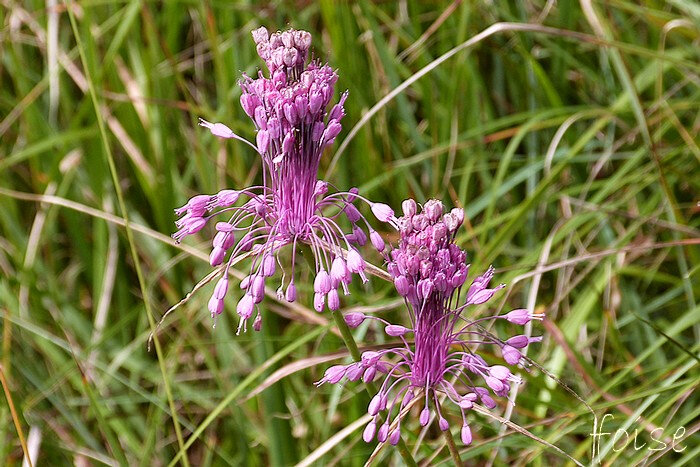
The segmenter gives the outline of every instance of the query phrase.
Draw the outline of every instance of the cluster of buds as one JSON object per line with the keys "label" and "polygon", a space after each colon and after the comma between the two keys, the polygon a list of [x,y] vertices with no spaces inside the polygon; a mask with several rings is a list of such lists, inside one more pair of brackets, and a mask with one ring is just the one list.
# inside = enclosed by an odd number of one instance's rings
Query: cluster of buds
{"label": "cluster of buds", "polygon": [[464,211],[456,207],[445,214],[442,202],[432,199],[425,203],[421,213],[417,213],[417,204],[413,199],[403,201],[402,207],[404,215],[397,220],[401,241],[399,248],[392,251],[388,268],[398,292],[416,306],[431,296],[446,298],[451,296],[454,290],[462,286],[467,277],[468,267],[465,262],[466,254],[453,243],[456,232],[464,219]]}
{"label": "cluster of buds", "polygon": [[307,59],[312,40],[311,34],[306,31],[298,30],[290,30],[282,32],[276,32],[270,35],[266,28],[260,27],[252,32],[253,39],[256,45],[256,49],[258,54],[265,62],[269,71],[273,76],[279,70],[289,75],[296,74],[296,79],[302,73]]}
{"label": "cluster of buds", "polygon": [[[210,219],[226,213],[228,220],[217,223],[210,259],[211,266],[226,264],[207,307],[214,317],[223,311],[229,280],[228,270],[241,254],[252,256],[249,275],[240,283],[245,292],[236,308],[240,319],[239,332],[264,298],[266,281],[281,268],[282,278],[277,290],[278,298],[293,302],[298,297],[295,282],[295,261],[297,246],[307,245],[315,259],[314,306],[319,313],[327,305],[334,310],[340,306],[339,287],[346,295],[353,273],[365,280],[365,262],[357,248],[367,242],[366,230],[374,247],[382,252],[385,243],[354,204],[358,202],[367,203],[375,216],[381,221],[395,225],[394,213],[387,205],[370,201],[359,195],[357,189],[330,193],[328,183],[318,179],[319,164],[324,148],[332,144],[340,132],[347,92],[342,94],[338,103],[329,109],[338,75],[329,66],[316,61],[306,62],[312,37],[308,32],[291,30],[270,35],[264,27],[252,32],[259,55],[266,62],[270,75],[259,73],[257,78],[244,77],[240,84],[242,89],[241,106],[254,123],[256,136],[254,144],[246,140],[221,123],[199,122],[216,136],[244,141],[254,149],[263,160],[263,184],[239,190],[224,190],[214,195],[196,195],[175,213],[182,216],[176,223],[179,230],[172,236],[178,241],[201,230]],[[283,269],[279,254],[286,245],[292,245],[290,274]],[[341,213],[349,220],[353,232],[345,233],[337,219]],[[260,325],[259,311],[254,322],[256,330]]]}
{"label": "cluster of buds", "polygon": [[[396,443],[400,440],[401,413],[417,396],[423,400],[418,423],[427,426],[435,413],[440,430],[448,430],[450,425],[442,410],[441,398],[446,398],[460,410],[462,418],[461,439],[466,446],[473,440],[466,414],[477,401],[489,408],[497,406],[493,396],[507,397],[511,383],[520,381],[507,366],[499,364],[489,365],[477,352],[479,345],[499,345],[504,362],[510,365],[523,364],[520,349],[541,340],[520,334],[503,341],[486,331],[482,324],[488,321],[501,319],[519,325],[543,319],[543,315],[520,309],[499,315],[470,320],[463,312],[468,306],[486,303],[504,284],[489,289],[494,270],[490,268],[472,281],[465,294],[461,293],[468,271],[465,253],[454,244],[455,232],[463,222],[464,212],[457,208],[445,214],[441,201],[426,201],[421,213],[413,200],[403,202],[404,215],[396,221],[400,234],[399,248],[391,252],[391,261],[388,268],[398,292],[406,298],[411,323],[410,327],[392,324],[380,318],[356,312],[345,314],[345,321],[352,328],[369,319],[380,321],[387,335],[401,338],[401,345],[364,354],[361,362],[330,367],[318,384],[357,380],[372,381],[381,372],[383,379],[378,392],[369,404],[368,412],[372,417],[363,434],[363,440]],[[462,295],[464,302],[458,307]],[[406,338],[413,336],[413,343]]]}

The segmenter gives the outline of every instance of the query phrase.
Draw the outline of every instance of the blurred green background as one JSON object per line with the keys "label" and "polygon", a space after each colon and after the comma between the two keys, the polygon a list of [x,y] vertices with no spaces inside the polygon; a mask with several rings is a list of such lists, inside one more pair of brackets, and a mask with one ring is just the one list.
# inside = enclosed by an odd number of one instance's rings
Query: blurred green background
{"label": "blurred green background", "polygon": [[[208,272],[208,230],[176,247],[168,237],[173,230],[173,209],[195,193],[245,186],[259,177],[259,161],[246,145],[218,140],[196,125],[197,117],[223,122],[248,139],[254,130],[239,105],[238,77],[261,68],[249,32],[257,26],[311,30],[315,54],[339,70],[338,90],[350,89],[341,141],[377,102],[408,79],[412,83],[361,124],[333,165],[334,148],[325,156],[320,173],[338,187],[359,186],[365,196],[397,206],[405,197],[440,197],[467,210],[467,222],[459,241],[477,272],[494,263],[509,290],[479,314],[531,304],[548,316],[532,330],[546,337],[528,353],[591,405],[595,418],[576,397],[534,368],[519,393],[511,420],[588,465],[592,462],[594,422],[606,417],[599,450],[602,464],[698,464],[700,313],[698,304],[700,156],[700,10],[696,1],[430,1],[286,2],[93,0],[77,2],[0,0],[0,287],[2,387],[6,398],[0,405],[0,465],[20,465],[24,454],[16,426],[39,465],[169,465],[180,451],[182,465],[363,465],[375,448],[362,442],[360,426],[339,439],[330,437],[363,416],[368,401],[361,385],[313,388],[326,366],[348,359],[325,314],[312,313],[308,286],[294,308],[267,299],[263,331],[235,336],[235,291],[215,329],[206,309],[210,284],[170,315],[159,330],[157,348],[146,348],[150,328]],[[472,414],[473,446],[460,449],[462,459],[474,465],[565,465],[568,459],[532,439],[485,417]],[[374,278],[366,288],[356,283],[345,305],[364,308],[400,322],[402,309],[391,286]],[[450,455],[435,427],[423,433],[413,417],[402,429],[417,462],[450,465]],[[528,23],[528,32],[506,24],[435,66],[438,58],[498,22]],[[363,326],[355,334],[359,343],[383,343],[381,329]],[[133,233],[128,237],[113,180],[118,180]],[[375,464],[402,464],[394,449],[383,449]],[[446,412],[458,441],[459,413]],[[497,334],[512,335],[517,328],[504,326]]]}

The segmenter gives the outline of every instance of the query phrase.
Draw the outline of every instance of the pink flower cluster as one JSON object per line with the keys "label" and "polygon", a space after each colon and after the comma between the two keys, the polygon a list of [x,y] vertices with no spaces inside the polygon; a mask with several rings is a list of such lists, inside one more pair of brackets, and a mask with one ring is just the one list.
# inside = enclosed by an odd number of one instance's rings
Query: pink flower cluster
{"label": "pink flower cluster", "polygon": [[[464,295],[464,303],[458,306],[462,288],[468,273],[465,253],[454,243],[456,231],[463,221],[464,215],[460,208],[447,213],[439,200],[427,201],[420,212],[413,199],[403,202],[403,216],[397,220],[400,234],[399,247],[391,252],[388,268],[398,293],[406,298],[411,325],[407,327],[390,323],[380,318],[355,312],[344,315],[349,327],[359,326],[364,320],[371,319],[381,323],[387,335],[400,338],[402,345],[377,351],[364,352],[361,362],[330,367],[317,384],[359,380],[372,381],[381,373],[380,389],[369,404],[368,413],[373,417],[363,433],[364,441],[369,442],[376,437],[379,442],[397,443],[400,438],[400,412],[416,397],[421,397],[423,402],[418,421],[423,427],[430,422],[432,414],[436,415],[440,430],[447,430],[450,425],[442,411],[441,398],[449,399],[460,411],[462,416],[461,438],[464,444],[470,444],[473,436],[465,414],[477,400],[490,409],[497,404],[491,395],[505,397],[510,389],[510,384],[518,379],[507,366],[489,363],[477,352],[479,345],[490,344],[500,347],[503,360],[510,365],[521,363],[522,355],[519,350],[540,339],[517,334],[505,341],[495,338],[481,326],[489,320],[502,319],[521,326],[534,319],[542,319],[543,315],[520,309],[501,315],[471,320],[462,313],[468,306],[486,303],[504,284],[489,288],[494,270],[490,268],[472,281]],[[392,421],[397,428],[390,432]]]}
{"label": "pink flower cluster", "polygon": [[[235,308],[241,319],[239,329],[244,326],[264,297],[266,282],[281,268],[282,278],[277,290],[278,296],[292,302],[297,298],[295,264],[297,245],[308,244],[315,259],[314,306],[319,313],[326,305],[334,310],[340,307],[339,287],[347,294],[353,273],[365,280],[365,262],[357,248],[367,242],[366,230],[374,247],[382,251],[385,244],[353,203],[366,202],[381,222],[394,223],[394,213],[387,205],[371,202],[352,189],[346,192],[329,192],[329,183],[318,179],[318,168],[324,149],[333,143],[340,132],[347,92],[329,109],[338,75],[329,66],[316,61],[307,62],[312,37],[308,32],[291,30],[270,35],[264,27],[252,32],[259,55],[267,65],[270,75],[259,73],[257,78],[244,77],[241,82],[241,106],[254,124],[256,136],[254,145],[236,134],[223,123],[200,122],[217,137],[239,139],[254,148],[263,160],[263,184],[238,190],[226,189],[214,195],[196,195],[175,212],[182,216],[176,223],[179,230],[172,236],[178,241],[201,230],[210,219],[225,213],[228,218],[217,223],[210,259],[212,267],[226,263],[208,306],[213,317],[222,312],[229,287],[229,269],[239,254],[248,253],[252,258],[249,275],[239,285],[246,291]],[[286,245],[292,245],[290,272],[284,269],[280,253]],[[353,228],[349,234],[343,231],[339,216],[345,217]],[[254,323],[256,328],[260,325],[259,312]]]}

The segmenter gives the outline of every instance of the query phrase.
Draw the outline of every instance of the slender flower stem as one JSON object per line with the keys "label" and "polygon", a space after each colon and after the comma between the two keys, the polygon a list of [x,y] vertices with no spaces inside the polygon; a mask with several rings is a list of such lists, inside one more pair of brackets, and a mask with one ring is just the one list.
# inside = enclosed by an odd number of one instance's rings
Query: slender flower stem
{"label": "slender flower stem", "polygon": [[352,357],[355,362],[359,362],[361,359],[361,354],[352,334],[342,314],[339,310],[332,310],[332,317],[341,334],[341,336]]}
{"label": "slender flower stem", "polygon": [[447,444],[448,448],[453,459],[456,465],[457,466],[461,466],[462,462],[458,451],[451,433],[449,429],[442,432]]}

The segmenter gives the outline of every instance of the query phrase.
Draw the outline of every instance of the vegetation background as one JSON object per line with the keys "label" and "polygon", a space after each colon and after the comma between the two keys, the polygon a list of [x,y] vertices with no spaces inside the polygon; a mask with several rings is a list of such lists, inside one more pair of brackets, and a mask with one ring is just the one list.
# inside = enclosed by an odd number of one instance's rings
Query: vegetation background
{"label": "vegetation background", "polygon": [[[570,460],[531,438],[538,436],[586,464],[592,463],[594,421],[606,417],[598,458],[605,464],[697,464],[699,452],[700,261],[698,204],[700,189],[700,10],[696,1],[402,1],[310,2],[87,0],[78,2],[0,0],[0,293],[3,402],[0,406],[0,465],[20,465],[25,447],[39,465],[290,465],[362,465],[376,448],[361,441],[360,423],[368,400],[360,383],[341,388],[311,386],[331,362],[348,358],[326,315],[313,313],[307,288],[295,308],[267,299],[263,331],[237,335],[233,300],[214,329],[206,308],[210,284],[166,318],[150,351],[146,342],[155,323],[207,273],[208,231],[178,247],[167,237],[174,229],[173,209],[193,194],[246,185],[259,176],[259,161],[246,145],[218,140],[196,125],[198,117],[224,122],[248,138],[253,128],[239,106],[237,78],[260,67],[249,32],[257,26],[311,30],[315,54],[340,70],[338,89],[350,89],[344,130],[320,169],[337,187],[359,186],[363,194],[398,207],[405,197],[440,197],[467,210],[467,223],[458,243],[468,251],[474,272],[494,264],[509,290],[481,314],[530,304],[548,315],[532,332],[546,336],[529,354],[591,405],[595,418],[576,397],[534,368],[509,415],[502,400],[497,412],[531,432],[526,436],[487,417],[473,415],[474,444],[460,448],[462,459],[474,465],[564,465]],[[375,278],[364,288],[356,283],[346,304],[400,320],[402,309],[391,286]],[[404,437],[418,463],[449,464],[452,458],[435,428],[422,432],[414,421],[404,425]],[[381,331],[370,325],[356,330],[359,344],[384,342]],[[394,449],[382,449],[375,464],[402,464]],[[447,412],[458,441],[459,415]],[[439,62],[442,55],[471,39],[466,46]],[[114,189],[117,181],[123,196],[123,207]]]}

